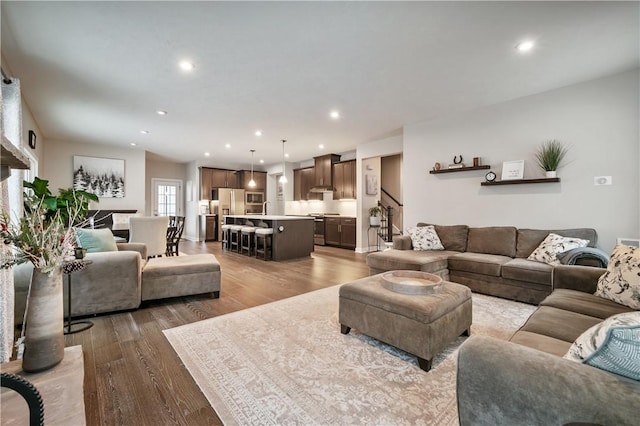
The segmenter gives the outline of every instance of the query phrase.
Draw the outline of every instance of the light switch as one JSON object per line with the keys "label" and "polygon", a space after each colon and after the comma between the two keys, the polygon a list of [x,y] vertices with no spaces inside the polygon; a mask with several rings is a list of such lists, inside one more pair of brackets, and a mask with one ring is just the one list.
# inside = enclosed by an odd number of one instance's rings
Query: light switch
{"label": "light switch", "polygon": [[612,177],[610,176],[598,176],[594,177],[594,185],[598,186],[603,185],[612,185]]}

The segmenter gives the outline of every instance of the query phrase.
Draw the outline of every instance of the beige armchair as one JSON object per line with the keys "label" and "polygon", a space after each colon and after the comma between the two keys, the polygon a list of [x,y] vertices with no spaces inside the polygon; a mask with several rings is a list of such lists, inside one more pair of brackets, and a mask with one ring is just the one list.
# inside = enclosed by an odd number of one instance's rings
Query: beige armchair
{"label": "beige armchair", "polygon": [[160,256],[166,253],[167,241],[166,237],[169,223],[169,216],[153,216],[149,217],[131,217],[129,220],[129,243],[144,243],[147,248],[147,256],[150,257]]}

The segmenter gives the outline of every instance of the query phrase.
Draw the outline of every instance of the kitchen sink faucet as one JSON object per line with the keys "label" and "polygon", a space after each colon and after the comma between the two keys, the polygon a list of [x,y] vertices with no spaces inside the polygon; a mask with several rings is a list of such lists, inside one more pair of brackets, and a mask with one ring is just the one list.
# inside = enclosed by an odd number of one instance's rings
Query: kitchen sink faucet
{"label": "kitchen sink faucet", "polygon": [[268,205],[266,204],[271,204],[270,201],[265,201],[264,203],[263,201],[262,215],[266,215],[267,211],[266,206]]}

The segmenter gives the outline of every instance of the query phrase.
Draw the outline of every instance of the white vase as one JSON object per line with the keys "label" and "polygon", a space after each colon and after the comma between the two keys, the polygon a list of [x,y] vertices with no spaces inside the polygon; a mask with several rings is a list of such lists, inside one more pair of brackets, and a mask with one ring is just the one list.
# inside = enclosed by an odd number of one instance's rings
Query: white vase
{"label": "white vase", "polygon": [[370,226],[375,227],[376,227],[380,226],[381,222],[381,220],[379,216],[370,216]]}
{"label": "white vase", "polygon": [[548,178],[556,178],[557,176],[557,171],[545,171],[545,177]]}
{"label": "white vase", "polygon": [[35,267],[33,270],[26,321],[25,340],[25,349],[22,361],[22,367],[25,372],[36,372],[45,370],[53,367],[61,362],[64,356],[63,314],[63,289],[62,285],[63,277],[62,268],[58,267],[51,274],[43,273]]}

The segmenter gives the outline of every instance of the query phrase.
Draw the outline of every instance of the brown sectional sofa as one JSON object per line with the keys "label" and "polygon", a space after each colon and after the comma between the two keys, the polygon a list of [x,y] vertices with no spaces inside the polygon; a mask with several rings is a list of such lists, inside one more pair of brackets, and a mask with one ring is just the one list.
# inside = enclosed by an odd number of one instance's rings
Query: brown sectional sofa
{"label": "brown sectional sofa", "polygon": [[[444,279],[468,286],[472,291],[534,304],[539,303],[552,292],[552,278],[553,266],[528,260],[526,259],[544,239],[551,232],[568,237],[580,238],[589,240],[589,247],[596,247],[597,235],[595,229],[585,228],[558,230],[519,229],[507,226],[474,228],[463,225],[444,226],[434,225],[445,251],[414,251],[409,236],[394,237],[392,250],[373,253],[366,256],[371,275],[391,270],[415,270],[437,274]],[[577,263],[594,264],[592,259],[580,259]],[[418,222],[418,226],[423,226],[428,224]]]}
{"label": "brown sectional sofa", "polygon": [[632,311],[630,308],[594,295],[598,279],[606,270],[594,267],[561,265],[553,269],[553,293],[542,301],[537,309],[509,342],[483,336],[470,337],[460,348],[458,358],[457,393],[460,425],[486,425],[507,424],[512,425],[559,424],[637,425],[640,420],[640,382],[587,365],[563,359],[572,344],[581,334],[592,326],[615,314]]}

